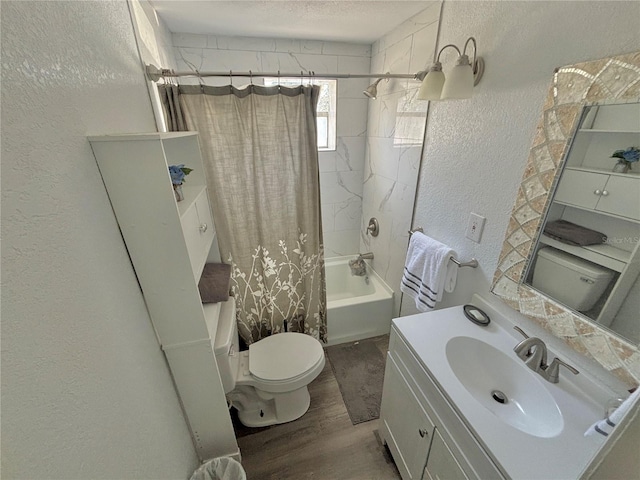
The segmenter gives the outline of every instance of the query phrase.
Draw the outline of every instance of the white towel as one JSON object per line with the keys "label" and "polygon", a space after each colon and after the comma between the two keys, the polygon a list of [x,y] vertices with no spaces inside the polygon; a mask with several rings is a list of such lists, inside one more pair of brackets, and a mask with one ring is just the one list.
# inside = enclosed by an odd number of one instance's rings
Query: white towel
{"label": "white towel", "polygon": [[610,416],[591,425],[584,434],[585,437],[597,434],[608,436],[626,413],[640,396],[640,388],[637,388]]}
{"label": "white towel", "polygon": [[444,291],[451,292],[455,287],[457,275],[457,265],[449,260],[457,255],[451,248],[419,232],[415,232],[411,236],[406,258],[404,272],[400,287],[401,291],[414,298],[417,310],[424,312],[433,309],[436,303],[441,300]]}

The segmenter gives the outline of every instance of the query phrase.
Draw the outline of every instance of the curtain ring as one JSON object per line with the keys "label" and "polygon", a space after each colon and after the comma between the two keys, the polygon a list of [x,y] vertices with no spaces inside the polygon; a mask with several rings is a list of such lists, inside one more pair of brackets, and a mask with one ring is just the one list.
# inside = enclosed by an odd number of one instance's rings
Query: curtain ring
{"label": "curtain ring", "polygon": [[301,69],[301,81],[300,85],[302,88],[303,84],[304,77],[303,74],[304,73]]}
{"label": "curtain ring", "polygon": [[252,86],[253,84],[253,75],[251,70],[249,70],[250,78],[250,82]]}
{"label": "curtain ring", "polygon": [[280,79],[281,73],[280,75],[280,70],[278,70],[277,78],[278,84],[277,83],[278,88],[278,92],[282,91],[281,90]]}
{"label": "curtain ring", "polygon": [[230,86],[233,86],[233,77],[232,70],[229,71],[230,79]]}

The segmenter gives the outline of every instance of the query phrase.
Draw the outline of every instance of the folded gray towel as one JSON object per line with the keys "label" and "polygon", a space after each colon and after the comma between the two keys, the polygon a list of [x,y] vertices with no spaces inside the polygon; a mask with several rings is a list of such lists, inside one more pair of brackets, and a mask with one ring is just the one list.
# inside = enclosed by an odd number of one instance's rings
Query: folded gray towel
{"label": "folded gray towel", "polygon": [[231,269],[231,266],[227,264],[207,263],[204,267],[202,275],[198,285],[202,303],[214,303],[226,301],[229,297]]}
{"label": "folded gray towel", "polygon": [[566,244],[580,246],[585,246],[605,243],[607,239],[607,235],[564,220],[557,220],[547,223],[544,229],[544,233],[548,236]]}

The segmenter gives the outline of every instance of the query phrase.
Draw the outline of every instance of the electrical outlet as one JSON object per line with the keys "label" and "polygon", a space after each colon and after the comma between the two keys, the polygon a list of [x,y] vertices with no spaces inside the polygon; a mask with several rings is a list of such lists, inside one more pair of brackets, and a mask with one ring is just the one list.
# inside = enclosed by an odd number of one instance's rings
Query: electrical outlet
{"label": "electrical outlet", "polygon": [[469,217],[466,233],[466,237],[475,242],[480,244],[480,241],[486,218],[472,212]]}

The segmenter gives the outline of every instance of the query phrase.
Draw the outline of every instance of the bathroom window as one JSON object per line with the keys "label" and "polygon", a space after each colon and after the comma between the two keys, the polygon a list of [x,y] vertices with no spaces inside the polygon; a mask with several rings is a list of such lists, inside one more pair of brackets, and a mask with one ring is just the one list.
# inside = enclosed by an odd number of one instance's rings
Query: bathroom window
{"label": "bathroom window", "polygon": [[[318,151],[331,151],[336,149],[336,126],[337,80],[314,79],[313,84],[320,86],[320,95],[318,101],[317,112]],[[279,84],[283,86],[292,87],[300,85],[300,78],[280,78],[268,77],[264,79],[264,86],[275,86]]]}

